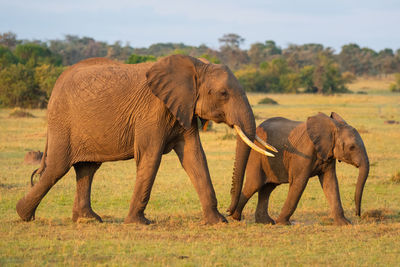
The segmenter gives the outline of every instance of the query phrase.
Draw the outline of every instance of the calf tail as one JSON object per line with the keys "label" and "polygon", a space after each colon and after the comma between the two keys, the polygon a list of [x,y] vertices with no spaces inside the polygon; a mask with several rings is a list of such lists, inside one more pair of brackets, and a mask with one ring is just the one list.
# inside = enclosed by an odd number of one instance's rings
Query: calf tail
{"label": "calf tail", "polygon": [[46,166],[45,161],[46,161],[48,146],[48,138],[46,138],[46,143],[44,152],[42,158],[41,157],[40,167],[32,172],[30,182],[31,180],[31,187],[35,186],[34,185],[33,181],[33,177],[37,174],[41,175]]}

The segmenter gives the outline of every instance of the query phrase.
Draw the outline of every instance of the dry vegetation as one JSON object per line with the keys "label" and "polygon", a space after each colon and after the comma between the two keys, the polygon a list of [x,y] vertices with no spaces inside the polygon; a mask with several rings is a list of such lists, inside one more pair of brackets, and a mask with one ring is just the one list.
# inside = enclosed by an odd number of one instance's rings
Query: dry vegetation
{"label": "dry vegetation", "polygon": [[[71,220],[73,198],[75,191],[74,171],[70,171],[46,196],[37,210],[35,221],[27,223],[21,221],[15,211],[15,203],[29,188],[29,178],[34,167],[22,164],[26,151],[44,149],[46,127],[45,110],[29,110],[36,118],[9,118],[10,110],[0,110],[0,265],[126,265],[143,265],[166,266],[175,265],[204,266],[225,265],[232,266],[249,265],[378,265],[389,266],[398,265],[400,252],[400,184],[392,181],[393,175],[400,171],[400,125],[383,123],[389,119],[400,121],[400,96],[395,94],[384,94],[320,96],[316,95],[269,95],[280,105],[261,105],[257,104],[266,94],[253,94],[249,96],[258,124],[268,117],[282,116],[301,121],[320,111],[329,114],[332,110],[338,113],[361,132],[370,157],[371,171],[364,192],[361,219],[354,215],[354,192],[358,170],[343,163],[338,164],[338,175],[342,200],[346,216],[355,224],[344,227],[334,227],[329,217],[327,203],[317,179],[311,179],[293,216],[294,226],[274,226],[254,224],[256,196],[246,206],[243,221],[213,226],[205,226],[200,223],[202,216],[198,199],[193,187],[174,153],[164,156],[146,213],[148,218],[156,222],[150,226],[124,225],[123,220],[127,213],[135,178],[135,165],[133,161],[104,163],[95,176],[92,194],[93,208],[105,219],[103,224],[85,220],[73,224]],[[230,202],[229,193],[235,145],[235,139],[222,137],[232,132],[226,126],[214,124],[213,131],[200,133],[219,203],[219,210],[224,213]],[[287,193],[287,185],[281,185],[271,196],[271,216],[277,216]]]}
{"label": "dry vegetation", "polygon": [[395,78],[394,75],[385,75],[381,77],[367,77],[369,76],[362,77],[358,77],[353,83],[348,86],[351,91],[355,92],[378,93],[382,93],[389,92],[390,85],[395,82]]}

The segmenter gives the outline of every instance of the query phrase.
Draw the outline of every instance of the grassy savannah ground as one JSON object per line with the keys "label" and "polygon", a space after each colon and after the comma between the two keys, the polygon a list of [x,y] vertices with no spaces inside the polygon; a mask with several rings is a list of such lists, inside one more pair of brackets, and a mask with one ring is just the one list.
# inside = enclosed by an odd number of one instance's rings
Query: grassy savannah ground
{"label": "grassy savannah ground", "polygon": [[[93,184],[92,203],[94,210],[102,216],[104,224],[83,220],[77,223],[71,222],[72,206],[75,190],[74,171],[70,171],[44,198],[37,211],[35,221],[27,223],[21,221],[15,211],[15,204],[29,188],[29,177],[35,166],[22,164],[24,154],[30,150],[44,149],[46,128],[46,112],[42,110],[29,110],[36,118],[10,118],[11,109],[0,109],[0,265],[102,265],[205,266],[226,265],[230,266],[279,265],[381,265],[386,266],[397,265],[400,259],[400,183],[391,178],[400,171],[400,124],[384,124],[388,120],[400,121],[400,94],[379,93],[379,88],[367,88],[363,86],[363,90],[374,94],[360,94],[327,96],[305,95],[268,95],[280,105],[267,105],[257,104],[266,94],[250,94],[249,96],[258,124],[268,117],[282,116],[297,120],[303,120],[320,111],[328,114],[332,111],[339,113],[347,122],[358,129],[363,138],[369,154],[371,165],[370,175],[365,188],[362,206],[363,217],[359,218],[354,215],[354,194],[357,169],[342,163],[338,164],[338,176],[342,200],[346,216],[353,222],[353,226],[339,227],[333,226],[328,214],[327,202],[316,178],[311,179],[292,218],[293,226],[275,226],[254,224],[254,215],[257,196],[253,197],[244,210],[244,221],[235,222],[228,218],[229,224],[207,226],[200,223],[202,216],[198,199],[193,187],[173,152],[164,156],[146,212],[148,218],[155,222],[151,226],[124,225],[123,220],[127,213],[135,179],[135,165],[133,160],[103,164],[97,173]],[[213,125],[213,131],[200,134],[219,203],[219,210],[224,213],[230,202],[229,194],[234,154],[235,139],[228,138],[233,132],[224,125]],[[287,194],[288,185],[282,185],[275,190],[271,198],[271,216],[277,217]]]}

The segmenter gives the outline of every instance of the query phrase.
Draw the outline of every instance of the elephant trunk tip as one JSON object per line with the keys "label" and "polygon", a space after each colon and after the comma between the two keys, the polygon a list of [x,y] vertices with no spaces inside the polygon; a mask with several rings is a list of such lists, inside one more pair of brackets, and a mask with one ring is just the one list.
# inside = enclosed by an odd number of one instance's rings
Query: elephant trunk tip
{"label": "elephant trunk tip", "polygon": [[36,208],[33,209],[33,210],[28,207],[26,202],[25,198],[23,198],[19,200],[16,206],[16,209],[17,213],[23,221],[27,221],[26,222],[35,220],[35,212]]}
{"label": "elephant trunk tip", "polygon": [[361,207],[362,197],[364,189],[365,184],[368,177],[369,171],[369,164],[368,157],[366,157],[363,163],[360,165],[359,170],[359,175],[357,181],[355,195],[355,203],[356,208],[355,210],[356,216],[361,216]]}

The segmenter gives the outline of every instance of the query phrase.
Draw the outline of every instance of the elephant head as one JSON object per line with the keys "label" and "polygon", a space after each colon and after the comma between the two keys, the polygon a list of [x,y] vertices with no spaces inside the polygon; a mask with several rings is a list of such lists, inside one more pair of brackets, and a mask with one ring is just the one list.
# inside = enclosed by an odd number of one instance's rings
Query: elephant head
{"label": "elephant head", "polygon": [[369,173],[369,159],[362,139],[356,129],[349,125],[337,113],[332,112],[330,117],[329,117],[322,113],[307,119],[307,131],[317,151],[317,156],[322,160],[327,161],[330,159],[336,159],[340,162],[342,161],[352,165],[359,169],[359,173],[357,181],[355,196],[356,215],[360,216],[361,210],[361,202],[364,186]]}
{"label": "elephant head", "polygon": [[224,123],[236,129],[244,141],[238,137],[237,142],[233,176],[233,184],[231,192],[234,205],[229,208],[232,212],[235,208],[239,198],[243,182],[244,173],[250,150],[249,144],[256,149],[261,149],[252,143],[255,137],[255,119],[246,95],[242,87],[234,75],[226,66],[218,64],[210,64],[206,61],[187,56],[177,55],[173,55],[162,59],[155,63],[146,74],[148,85],[153,94],[159,98],[185,129],[190,129],[194,118],[196,116],[203,120],[211,120],[217,123]]}

